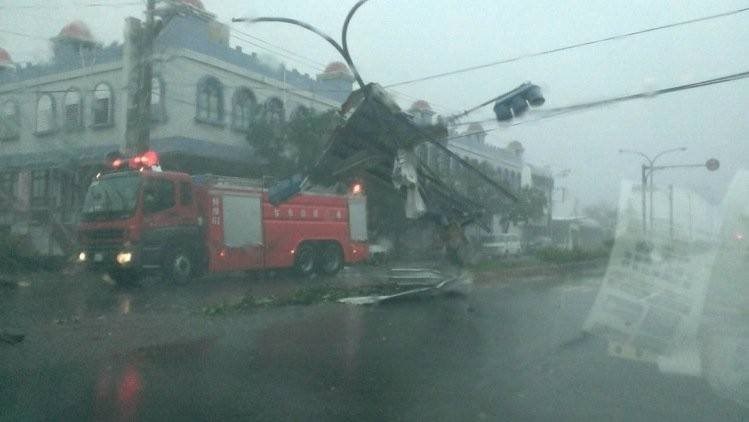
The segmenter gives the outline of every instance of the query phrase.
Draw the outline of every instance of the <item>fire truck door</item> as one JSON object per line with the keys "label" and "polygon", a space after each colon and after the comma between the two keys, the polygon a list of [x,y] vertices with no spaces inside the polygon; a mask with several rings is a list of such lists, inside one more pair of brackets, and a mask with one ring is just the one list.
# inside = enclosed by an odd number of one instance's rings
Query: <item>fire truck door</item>
{"label": "fire truck door", "polygon": [[233,269],[237,270],[257,268],[262,265],[263,242],[262,223],[262,199],[259,195],[243,194],[223,194],[223,234],[224,244],[227,249],[227,255],[226,259],[227,269]]}

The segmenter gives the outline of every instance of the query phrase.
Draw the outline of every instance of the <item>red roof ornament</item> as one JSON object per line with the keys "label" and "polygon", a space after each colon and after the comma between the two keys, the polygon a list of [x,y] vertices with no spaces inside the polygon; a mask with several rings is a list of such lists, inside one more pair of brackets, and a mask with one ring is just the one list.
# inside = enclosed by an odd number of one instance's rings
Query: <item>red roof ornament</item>
{"label": "red roof ornament", "polygon": [[69,23],[62,28],[57,38],[74,40],[89,43],[95,43],[96,41],[87,25],[83,22],[79,20],[74,21]]}
{"label": "red roof ornament", "polygon": [[466,129],[466,133],[470,134],[477,133],[481,133],[485,132],[484,128],[483,127],[480,123],[476,122],[472,122]]}
{"label": "red roof ornament", "polygon": [[412,105],[410,109],[412,111],[429,112],[433,111],[430,105],[427,101],[423,100],[416,100]]}
{"label": "red roof ornament", "polygon": [[343,63],[339,61],[336,61],[329,63],[326,67],[323,73],[327,74],[338,73],[338,72],[349,73],[349,70],[347,66]]}
{"label": "red roof ornament", "polygon": [[0,48],[0,68],[9,68],[13,67],[13,63],[10,55],[7,51],[6,49]]}
{"label": "red roof ornament", "polygon": [[353,77],[346,64],[338,61],[334,61],[327,65],[322,73],[318,75],[318,79],[344,79],[348,80],[353,81]]}

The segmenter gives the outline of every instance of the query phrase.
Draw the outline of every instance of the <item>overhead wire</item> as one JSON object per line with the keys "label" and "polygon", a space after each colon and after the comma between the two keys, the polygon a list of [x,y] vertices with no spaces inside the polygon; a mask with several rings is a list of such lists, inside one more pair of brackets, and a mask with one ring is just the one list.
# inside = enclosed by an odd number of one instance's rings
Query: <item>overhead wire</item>
{"label": "overhead wire", "polygon": [[749,7],[729,11],[701,17],[672,23],[644,29],[605,37],[599,39],[582,42],[537,52],[518,55],[510,58],[502,59],[483,64],[463,68],[399,82],[391,83],[384,86],[385,88],[389,88],[411,84],[455,75],[509,63],[575,49],[594,45],[611,41],[623,39],[648,33],[711,20],[718,19],[735,15],[749,11]]}
{"label": "overhead wire", "polygon": [[126,7],[143,5],[142,1],[138,2],[132,1],[130,2],[108,3],[95,2],[89,3],[54,4],[36,4],[12,6],[0,6],[0,10],[14,10],[37,9],[41,9],[45,10],[63,8],[86,7],[84,8],[95,7]]}

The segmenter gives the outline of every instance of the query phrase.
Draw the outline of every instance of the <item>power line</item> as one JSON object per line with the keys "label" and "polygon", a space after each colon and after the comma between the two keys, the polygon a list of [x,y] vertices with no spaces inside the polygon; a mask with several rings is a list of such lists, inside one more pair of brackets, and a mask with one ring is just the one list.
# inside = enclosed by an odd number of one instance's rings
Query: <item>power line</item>
{"label": "power line", "polygon": [[84,7],[88,8],[97,7],[127,7],[131,6],[142,5],[142,2],[123,2],[119,3],[84,3],[62,4],[57,5],[51,4],[37,4],[17,6],[0,6],[0,10],[14,10],[37,9],[42,9],[46,10],[64,8],[77,8]]}
{"label": "power line", "polygon": [[511,58],[503,59],[488,63],[436,74],[400,82],[393,83],[385,86],[385,88],[389,88],[445,77],[500,65],[527,59],[560,52],[593,45],[610,41],[622,39],[647,33],[706,21],[731,16],[749,11],[749,7],[702,17],[649,28],[632,32],[615,35],[595,40],[570,45],[528,54],[519,55]]}
{"label": "power line", "polygon": [[[700,81],[669,87],[651,91],[646,91],[599,100],[580,103],[566,106],[535,111],[532,113],[539,116],[538,118],[519,121],[511,123],[507,126],[516,126],[526,124],[556,117],[570,113],[583,111],[591,109],[639,99],[649,99],[661,95],[709,86],[717,84],[725,83],[749,78],[749,71],[744,71]],[[470,125],[476,123],[480,124],[491,123],[497,123],[496,119],[482,120],[458,123],[454,126]]]}
{"label": "power line", "polygon": [[26,38],[42,40],[48,41],[49,39],[48,37],[44,37],[32,35],[30,34],[17,32],[3,29],[0,29],[0,33],[4,33],[8,34],[22,37]]}
{"label": "power line", "polygon": [[[261,38],[239,30],[234,28],[232,31],[239,34],[249,38],[265,44],[271,47],[287,53],[291,55],[295,56],[308,62],[315,65],[316,69],[321,71],[324,67],[326,65],[322,63],[310,58],[278,45],[270,42]],[[254,45],[249,41],[245,41]]]}

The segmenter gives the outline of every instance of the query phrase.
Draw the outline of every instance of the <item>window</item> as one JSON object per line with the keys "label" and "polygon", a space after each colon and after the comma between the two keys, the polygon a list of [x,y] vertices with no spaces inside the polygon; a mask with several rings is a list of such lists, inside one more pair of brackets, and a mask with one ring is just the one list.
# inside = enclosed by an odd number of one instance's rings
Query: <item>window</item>
{"label": "window", "polygon": [[169,209],[175,206],[175,191],[173,183],[167,180],[161,179],[150,179],[145,183],[143,191],[143,209],[146,214],[154,213]]}
{"label": "window", "polygon": [[49,94],[44,94],[38,99],[37,106],[36,130],[37,134],[45,134],[54,131],[55,127],[55,103],[53,97]]}
{"label": "window", "polygon": [[82,98],[79,90],[71,90],[66,93],[64,100],[64,126],[66,130],[79,130],[82,126]]}
{"label": "window", "polygon": [[246,88],[241,88],[234,93],[232,104],[232,128],[241,131],[248,131],[250,128],[255,118],[257,106],[256,98],[252,92]]}
{"label": "window", "polygon": [[111,87],[105,83],[100,83],[94,88],[93,111],[93,127],[99,127],[108,126],[113,123],[113,118],[112,114],[113,108],[113,96]]}
{"label": "window", "polygon": [[159,77],[154,77],[152,80],[151,91],[150,112],[152,121],[160,122],[165,120],[166,114],[164,100],[164,85],[162,81]]}
{"label": "window", "polygon": [[2,109],[0,109],[0,139],[5,140],[14,139],[19,136],[20,128],[20,117],[17,103],[13,101],[7,101],[2,105]]}
{"label": "window", "polygon": [[0,174],[0,207],[7,208],[15,202],[16,188],[18,177],[17,173],[13,172],[4,172]]}
{"label": "window", "polygon": [[216,124],[223,124],[223,114],[224,110],[223,103],[223,89],[222,85],[216,78],[210,77],[206,77],[198,84],[197,103],[197,113],[196,117],[199,121]]}
{"label": "window", "polygon": [[283,102],[279,98],[273,97],[265,101],[263,113],[263,117],[265,121],[273,126],[281,126],[285,121],[285,114]]}
{"label": "window", "polygon": [[180,182],[180,204],[184,206],[188,206],[192,204],[192,193],[191,184],[187,182]]}
{"label": "window", "polygon": [[47,204],[49,174],[47,170],[36,170],[31,172],[31,206],[43,206]]}

